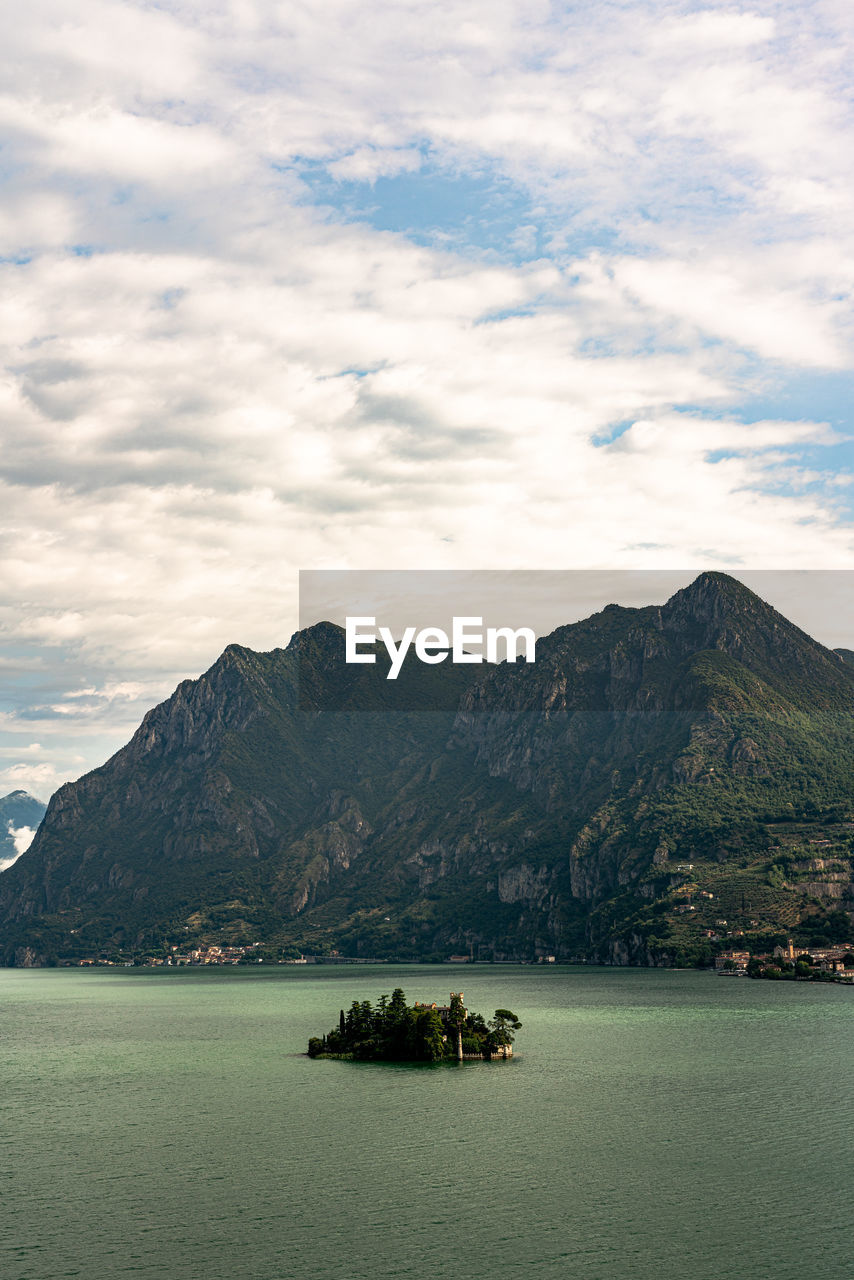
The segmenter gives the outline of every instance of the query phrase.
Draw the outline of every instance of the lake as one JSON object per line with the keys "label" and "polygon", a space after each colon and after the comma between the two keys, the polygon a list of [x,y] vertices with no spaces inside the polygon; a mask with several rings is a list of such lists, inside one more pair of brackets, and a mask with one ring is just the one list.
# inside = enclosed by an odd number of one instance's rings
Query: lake
{"label": "lake", "polygon": [[[380,965],[153,970],[0,970],[0,1206],[0,1273],[8,1280],[135,1277],[145,1280],[345,1280],[530,1274],[540,1280],[850,1280],[854,1243],[850,1190],[854,1120],[854,989],[813,984],[759,982],[698,972],[562,967]],[[490,1016],[498,1005],[513,1009],[523,1023],[512,1062],[428,1067],[312,1061],[303,1056],[308,1036],[328,1030],[353,999],[374,999],[400,985],[414,999],[447,1001],[449,991],[463,989],[467,1006]]]}

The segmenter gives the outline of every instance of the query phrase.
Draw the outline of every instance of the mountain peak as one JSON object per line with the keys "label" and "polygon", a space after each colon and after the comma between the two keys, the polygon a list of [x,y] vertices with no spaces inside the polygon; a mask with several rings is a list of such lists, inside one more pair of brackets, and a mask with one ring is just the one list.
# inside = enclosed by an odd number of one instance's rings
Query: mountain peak
{"label": "mountain peak", "polygon": [[43,811],[45,807],[44,804],[34,796],[25,790],[21,789],[17,789],[0,798],[0,806],[12,806],[18,804],[25,804],[29,806],[37,806]]}
{"label": "mountain peak", "polygon": [[759,597],[735,577],[724,572],[707,570],[702,572],[686,587],[675,593],[670,602],[680,599],[686,602],[718,600],[742,607],[746,604],[760,601]]}
{"label": "mountain peak", "polygon": [[690,624],[719,625],[735,620],[742,626],[749,622],[753,624],[762,615],[770,625],[784,620],[774,609],[740,581],[728,574],[718,571],[704,571],[687,586],[678,591],[667,601],[663,611],[670,619],[680,625]]}
{"label": "mountain peak", "polygon": [[341,626],[326,619],[294,632],[287,646],[288,650],[302,650],[312,647],[323,649],[331,648],[336,651],[340,649],[345,633]]}

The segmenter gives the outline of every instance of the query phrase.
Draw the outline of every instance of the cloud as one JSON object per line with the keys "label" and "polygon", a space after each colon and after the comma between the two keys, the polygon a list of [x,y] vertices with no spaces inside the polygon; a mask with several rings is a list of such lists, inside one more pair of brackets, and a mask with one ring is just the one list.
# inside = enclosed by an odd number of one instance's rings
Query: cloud
{"label": "cloud", "polygon": [[624,304],[638,303],[672,326],[674,322],[694,328],[698,334],[717,338],[766,359],[788,361],[803,367],[845,367],[848,355],[837,324],[846,309],[839,299],[806,297],[796,281],[787,287],[783,268],[769,270],[769,254],[759,254],[751,269],[744,263],[706,257],[702,262],[666,259],[613,259],[608,266],[609,284],[618,292]]}
{"label": "cloud", "polygon": [[46,110],[41,102],[21,100],[0,96],[0,129],[16,144],[40,155],[41,163],[60,173],[67,172],[78,176],[92,174],[117,182],[143,182],[170,185],[179,180],[182,188],[196,177],[222,166],[232,166],[240,159],[236,147],[212,129],[196,122],[192,127],[165,120],[141,116],[101,104],[71,111]]}
{"label": "cloud", "polygon": [[39,764],[19,763],[4,769],[0,769],[0,788],[5,792],[9,790],[24,790],[34,795],[50,795],[63,779],[59,778],[58,772],[52,763],[47,762]]}
{"label": "cloud", "polygon": [[[12,663],[1,723],[12,769],[48,788],[121,744],[145,708],[235,640],[263,648],[285,643],[296,621],[296,569],[309,566],[842,566],[852,563],[851,508],[843,429],[786,410],[745,407],[795,378],[851,368],[854,252],[849,101],[850,32],[837,8],[761,2],[749,11],[684,3],[575,6],[448,0],[429,6],[379,0],[369,24],[352,0],[300,7],[43,0],[3,18],[9,77],[0,112],[7,189],[0,218],[0,659]],[[456,183],[470,195],[455,214],[427,197]],[[43,746],[39,760],[23,754],[35,732]]]}
{"label": "cloud", "polygon": [[368,181],[372,183],[378,178],[404,173],[414,173],[422,166],[423,158],[418,149],[388,149],[360,148],[338,160],[333,161],[327,166],[329,173],[338,180]]}
{"label": "cloud", "polygon": [[12,838],[15,849],[15,857],[0,861],[0,870],[4,870],[9,866],[28,849],[35,835],[35,829],[25,826],[16,829],[11,822],[7,822],[8,835]]}

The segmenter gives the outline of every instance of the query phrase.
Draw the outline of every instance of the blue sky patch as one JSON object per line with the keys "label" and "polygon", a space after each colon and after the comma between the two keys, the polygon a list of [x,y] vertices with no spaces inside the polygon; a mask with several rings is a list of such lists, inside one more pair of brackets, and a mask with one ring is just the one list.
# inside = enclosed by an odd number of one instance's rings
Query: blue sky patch
{"label": "blue sky patch", "polygon": [[617,235],[611,228],[595,233],[587,226],[576,240],[563,234],[573,210],[552,210],[532,201],[527,191],[497,172],[459,173],[427,163],[418,171],[364,181],[334,179],[324,164],[311,162],[300,167],[300,174],[313,203],[330,207],[342,220],[364,222],[377,230],[403,234],[416,243],[435,248],[494,254],[506,262],[519,264],[554,255],[551,239],[560,231],[563,255],[569,256],[615,245]]}

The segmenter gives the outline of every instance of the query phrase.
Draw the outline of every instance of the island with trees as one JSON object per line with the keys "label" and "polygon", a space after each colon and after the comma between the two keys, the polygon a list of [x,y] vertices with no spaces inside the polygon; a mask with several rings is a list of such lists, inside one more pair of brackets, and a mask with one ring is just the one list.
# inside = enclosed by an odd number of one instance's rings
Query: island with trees
{"label": "island with trees", "polygon": [[480,1014],[469,1011],[464,1005],[463,992],[451,993],[449,1005],[417,1002],[410,1006],[402,989],[397,987],[390,996],[382,995],[374,1007],[370,1001],[353,1001],[348,1011],[340,1010],[338,1025],[324,1035],[309,1039],[308,1056],[312,1058],[331,1057],[361,1061],[424,1062],[437,1063],[470,1060],[503,1060],[512,1057],[514,1033],[522,1027],[513,1011],[499,1007],[488,1022]]}

